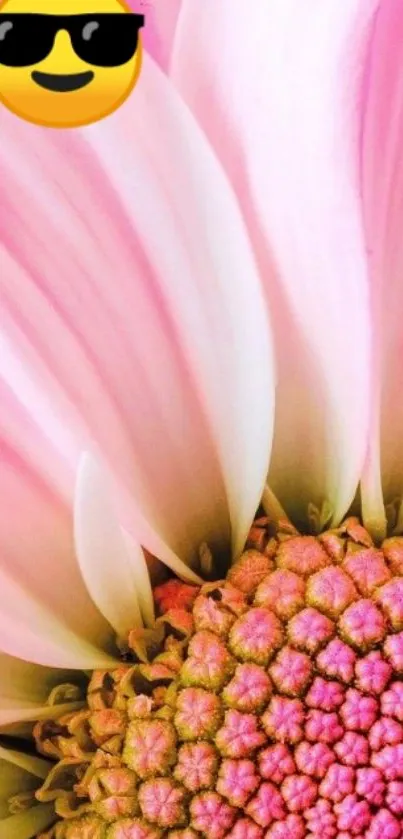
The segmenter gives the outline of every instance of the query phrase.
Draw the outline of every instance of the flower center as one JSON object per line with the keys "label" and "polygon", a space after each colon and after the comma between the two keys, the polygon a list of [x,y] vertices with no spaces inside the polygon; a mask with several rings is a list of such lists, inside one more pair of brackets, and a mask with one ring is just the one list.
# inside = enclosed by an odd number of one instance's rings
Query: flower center
{"label": "flower center", "polygon": [[88,686],[86,708],[54,722],[37,722],[34,731],[39,752],[58,760],[36,797],[41,801],[54,801],[57,823],[39,839],[293,839],[365,836],[369,839],[401,838],[403,817],[403,539],[390,539],[378,550],[357,519],[348,519],[341,527],[316,537],[299,535],[289,527],[272,532],[266,519],[254,523],[246,551],[223,581],[205,584],[199,589],[173,579],[153,591],[159,616],[154,632],[130,634],[125,654],[130,660],[111,672],[94,672]]}

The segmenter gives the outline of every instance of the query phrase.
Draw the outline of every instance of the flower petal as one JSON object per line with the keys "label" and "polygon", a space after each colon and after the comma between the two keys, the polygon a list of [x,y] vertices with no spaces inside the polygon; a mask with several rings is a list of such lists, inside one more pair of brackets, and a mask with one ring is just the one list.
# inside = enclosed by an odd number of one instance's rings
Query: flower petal
{"label": "flower petal", "polygon": [[2,595],[2,603],[0,611],[0,632],[3,649],[9,653],[32,662],[60,668],[83,668],[87,669],[106,668],[116,665],[116,659],[106,653],[99,646],[93,645],[70,630],[47,609],[41,606],[32,595],[27,593],[23,585],[15,582],[6,572],[0,569],[0,584]]}
{"label": "flower petal", "polygon": [[[74,667],[109,666],[112,658],[107,654],[112,633],[110,626],[96,609],[85,588],[74,554],[72,538],[72,522],[67,508],[33,457],[30,463],[28,449],[24,442],[25,458],[17,444],[19,436],[22,441],[25,433],[31,434],[30,449],[41,437],[14,396],[1,381],[2,412],[7,415],[8,426],[0,419],[0,490],[2,501],[0,508],[0,578],[1,582],[0,625],[1,646],[3,651],[26,660],[58,667]],[[6,356],[5,351],[2,355],[3,363]]]}
{"label": "flower petal", "polygon": [[0,839],[31,839],[52,824],[55,820],[54,807],[50,804],[39,804],[26,811],[0,820]]}
{"label": "flower petal", "polygon": [[[44,780],[53,764],[46,760],[17,750],[9,749],[0,746],[0,759],[2,763],[1,769],[5,769],[3,763],[6,764],[8,782],[10,783],[12,776],[8,766],[16,767],[17,771],[14,775],[22,778],[23,783],[29,785],[21,788],[31,788],[31,782],[29,778],[26,778],[26,774],[38,779]],[[7,791],[3,782],[0,786],[2,798]],[[16,785],[15,792],[22,791]],[[8,796],[12,794],[11,788],[7,792]]]}
{"label": "flower petal", "polygon": [[331,509],[334,523],[340,520],[353,499],[365,456],[369,418],[370,362],[370,330],[365,251],[360,213],[358,176],[356,167],[357,129],[349,119],[354,110],[355,79],[359,69],[359,50],[376,5],[375,0],[326,0],[276,0],[253,4],[253,14],[244,0],[203,1],[183,0],[172,65],[174,81],[201,122],[233,181],[254,241],[274,326],[280,380],[276,397],[276,427],[269,483],[281,502],[297,522],[306,523],[310,503],[317,507],[319,520]]}
{"label": "flower petal", "polygon": [[168,0],[168,2],[141,2],[141,0],[130,0],[129,4],[134,11],[145,14],[145,26],[143,32],[143,42],[146,49],[164,70],[169,67],[172,48],[182,0]]}
{"label": "flower petal", "polygon": [[24,792],[34,791],[48,774],[51,765],[48,761],[14,750],[7,749],[0,746],[0,839],[30,839],[49,825],[55,820],[53,805],[36,805],[24,812],[9,816],[8,803],[9,799],[18,794]]}
{"label": "flower petal", "polygon": [[[78,477],[75,502],[75,539],[76,551],[82,574],[91,597],[120,637],[124,638],[136,626],[146,625],[152,627],[155,620],[154,605],[150,578],[145,557],[141,548],[121,526],[108,490],[108,477],[98,461],[88,452],[82,456]],[[200,583],[200,578],[173,554],[171,560],[167,553],[165,560],[177,575],[192,582]]]}
{"label": "flower petal", "polygon": [[[360,113],[362,120],[362,188],[372,283],[374,311],[374,330],[376,334],[376,355],[373,366],[376,375],[371,443],[362,486],[363,511],[367,526],[382,536],[385,530],[385,514],[383,501],[399,510],[403,495],[403,370],[402,363],[403,341],[402,313],[403,301],[403,240],[402,235],[403,199],[403,169],[402,146],[403,118],[403,6],[393,0],[382,0],[375,19],[366,57],[366,80]],[[400,516],[399,530],[403,530]]]}
{"label": "flower petal", "polygon": [[46,704],[53,688],[60,684],[77,683],[77,673],[73,671],[63,671],[40,666],[0,653],[0,725],[3,727],[19,721],[37,719],[42,715],[52,716],[67,713],[72,703],[53,705]]}
{"label": "flower petal", "polygon": [[133,564],[131,561],[122,530],[105,485],[105,476],[95,459],[89,455],[84,455],[80,465],[77,484],[75,510],[75,538],[76,552],[84,580],[93,600],[119,636],[125,638],[133,627],[143,626],[143,621],[138,592],[139,576],[143,591],[143,596],[147,602],[149,618],[153,621],[153,604],[151,587],[144,555],[140,548]]}
{"label": "flower petal", "polygon": [[272,377],[268,328],[256,268],[243,223],[224,174],[188,112],[162,73],[147,59],[136,96],[100,127],[95,125],[81,132],[54,132],[25,124],[5,115],[2,141],[5,265],[0,282],[5,306],[3,327],[23,368],[28,370],[30,388],[0,358],[0,369],[15,393],[49,438],[56,441],[59,457],[69,462],[73,474],[83,449],[101,451],[117,487],[120,519],[137,541],[162,559],[175,555],[196,565],[200,544],[207,541],[214,550],[226,549],[231,535],[235,552],[241,547],[262,492],[269,454],[273,409]]}

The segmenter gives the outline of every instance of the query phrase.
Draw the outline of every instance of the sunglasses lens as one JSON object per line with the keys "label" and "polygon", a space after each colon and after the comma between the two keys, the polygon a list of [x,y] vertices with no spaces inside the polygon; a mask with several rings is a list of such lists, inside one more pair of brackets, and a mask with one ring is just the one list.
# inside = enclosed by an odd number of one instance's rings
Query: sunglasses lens
{"label": "sunglasses lens", "polygon": [[44,59],[51,51],[54,39],[54,33],[51,27],[47,26],[45,20],[46,16],[31,14],[16,13],[10,15],[0,14],[0,64],[12,67],[20,67],[32,65]]}
{"label": "sunglasses lens", "polygon": [[143,24],[144,20],[143,16],[132,14],[109,14],[105,13],[97,16],[81,16],[80,23],[78,15],[72,33],[73,47],[78,56],[90,64],[97,66],[109,67],[123,65],[133,57],[137,48],[139,30]]}

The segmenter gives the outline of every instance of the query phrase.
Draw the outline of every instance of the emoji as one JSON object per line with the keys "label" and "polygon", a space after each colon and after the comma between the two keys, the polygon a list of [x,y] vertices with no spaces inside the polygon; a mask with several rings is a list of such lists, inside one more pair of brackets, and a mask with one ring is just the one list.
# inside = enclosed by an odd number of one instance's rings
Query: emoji
{"label": "emoji", "polygon": [[124,102],[134,88],[141,69],[142,49],[139,31],[144,24],[144,16],[131,12],[121,0],[6,0],[0,7],[0,102],[19,117],[36,124],[57,128],[75,127],[88,124],[108,116]]}

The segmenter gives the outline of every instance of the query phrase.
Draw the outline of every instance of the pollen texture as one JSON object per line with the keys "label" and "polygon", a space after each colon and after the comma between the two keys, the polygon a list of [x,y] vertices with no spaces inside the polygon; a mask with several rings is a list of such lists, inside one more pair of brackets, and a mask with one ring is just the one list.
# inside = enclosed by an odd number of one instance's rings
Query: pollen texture
{"label": "pollen texture", "polygon": [[111,672],[94,672],[89,683],[86,708],[54,722],[38,722],[34,728],[38,750],[56,762],[36,798],[54,802],[57,821],[40,839],[290,839],[403,839],[403,539],[392,538],[377,549],[356,518],[318,537],[299,535],[289,525],[275,530],[265,518],[255,522],[245,552],[224,579],[195,588],[173,579],[154,591],[159,614],[155,629],[139,647],[137,632],[129,639],[122,666]]}

